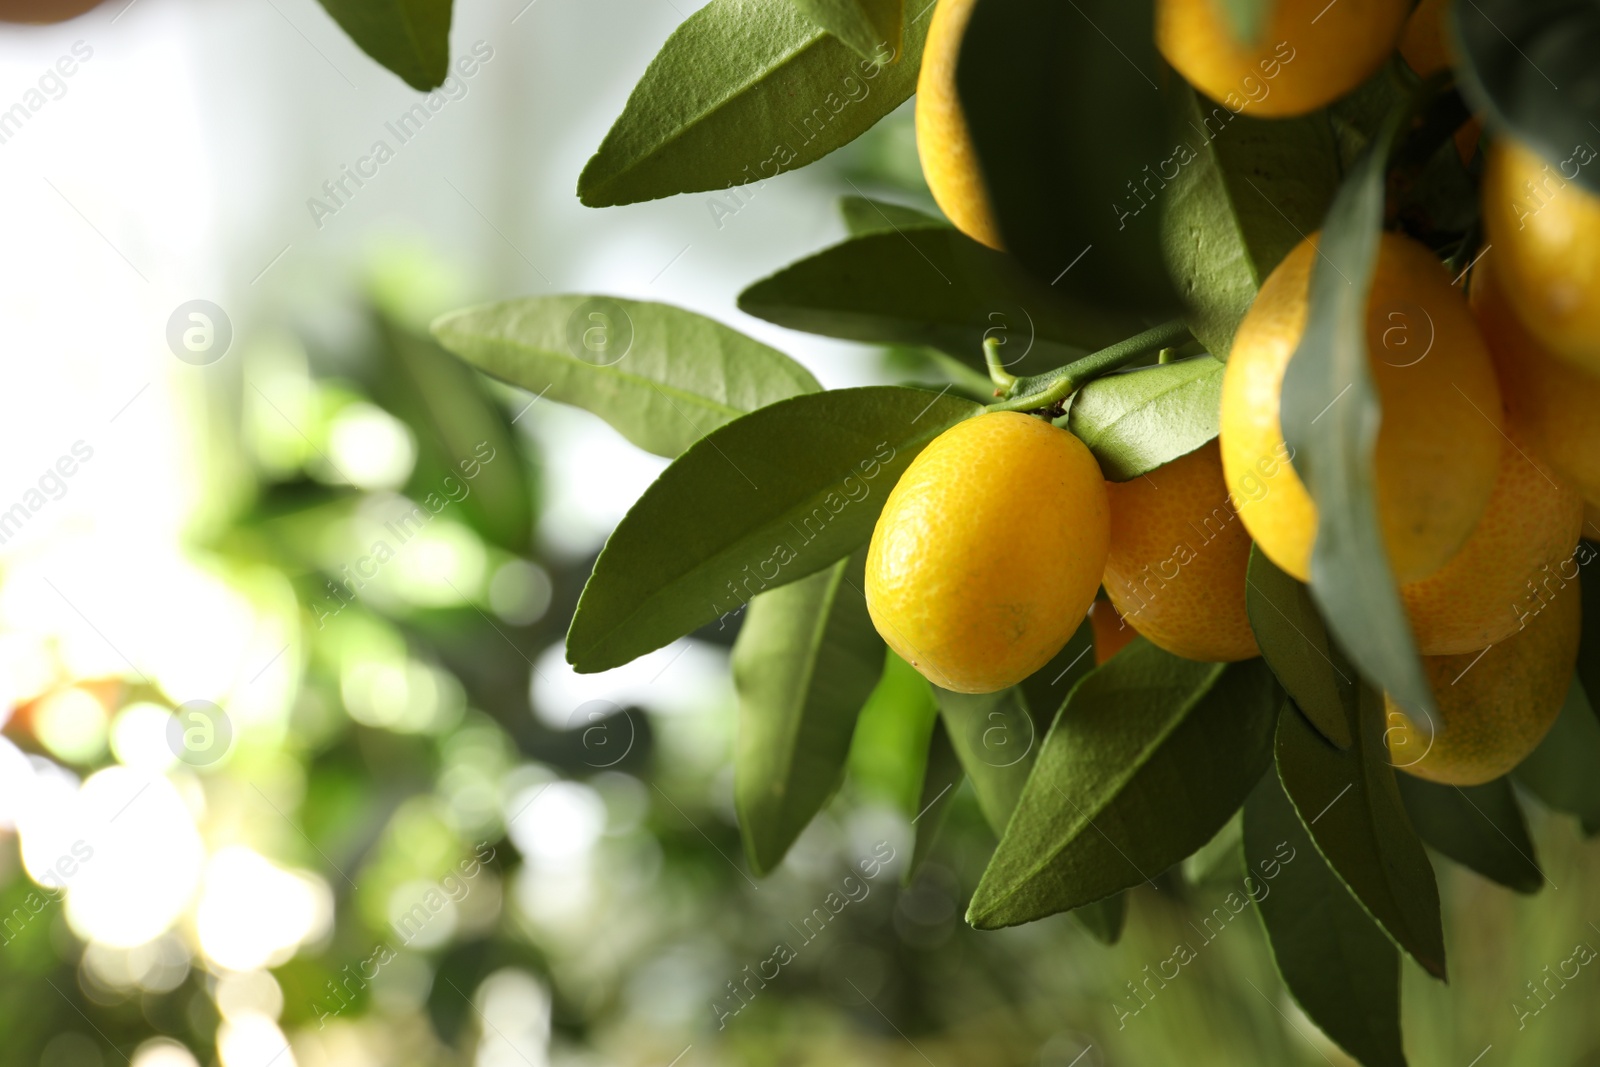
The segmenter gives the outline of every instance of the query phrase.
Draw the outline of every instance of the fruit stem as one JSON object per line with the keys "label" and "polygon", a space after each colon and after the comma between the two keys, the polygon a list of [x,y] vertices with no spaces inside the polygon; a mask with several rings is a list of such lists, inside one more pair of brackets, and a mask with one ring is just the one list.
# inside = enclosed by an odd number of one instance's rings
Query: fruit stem
{"label": "fruit stem", "polygon": [[[1043,375],[1014,379],[1006,398],[987,406],[988,411],[1031,411],[1056,407],[1093,379],[1121,368],[1162,349],[1179,346],[1191,339],[1191,334],[1182,320],[1174,319]],[[986,342],[986,358],[989,350]]]}
{"label": "fruit stem", "polygon": [[988,337],[983,340],[984,357],[989,377],[996,387],[996,396],[1006,395],[1015,385],[1017,378],[1006,370],[1000,356],[999,348],[1002,342],[998,338]]}

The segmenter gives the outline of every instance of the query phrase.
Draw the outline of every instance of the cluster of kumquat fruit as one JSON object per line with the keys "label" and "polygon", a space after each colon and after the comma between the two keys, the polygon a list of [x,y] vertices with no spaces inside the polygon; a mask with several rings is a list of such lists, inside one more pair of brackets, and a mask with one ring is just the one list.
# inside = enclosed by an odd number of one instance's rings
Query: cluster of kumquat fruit
{"label": "cluster of kumquat fruit", "polygon": [[[1600,515],[1600,198],[1561,177],[1557,166],[1492,129],[1481,182],[1485,248],[1463,287],[1429,248],[1402,233],[1383,234],[1368,307],[1367,348],[1382,418],[1375,451],[1375,492],[1389,560],[1447,727],[1420,760],[1399,759],[1398,745],[1421,751],[1411,723],[1391,705],[1390,747],[1407,772],[1443,783],[1476,785],[1508,772],[1542,740],[1562,706],[1578,650],[1580,607],[1574,560],[1586,514]],[[1203,661],[1236,661],[1260,654],[1246,611],[1247,569],[1252,542],[1283,571],[1308,582],[1318,516],[1282,435],[1279,408],[1285,370],[1306,328],[1310,274],[1319,250],[1313,233],[1267,277],[1226,354],[1218,439],[1137,479],[1108,483],[1086,445],[1044,417],[1010,411],[985,414],[949,429],[914,461],[888,499],[869,547],[866,597],[884,640],[935,684],[960,692],[990,692],[1015,684],[1050,660],[1077,629],[1101,590],[1131,628],[1170,653]],[[1423,77],[1449,66],[1438,1],[1425,0],[1413,14],[1405,0],[1280,0],[1262,41],[1298,43],[1319,19],[1317,44],[1281,70],[1261,117],[1301,115],[1337,100],[1375,72],[1397,49]],[[929,31],[918,90],[916,125],[923,172],[939,205],[962,232],[994,248],[1001,245],[954,87],[955,59],[974,0],[939,0]],[[1238,45],[1215,0],[1159,0],[1156,21],[1159,51],[1197,90],[1219,99],[1270,55]],[[1420,311],[1427,320],[1427,351],[1398,358],[1387,343],[1396,307]],[[1467,154],[1478,152],[1481,126],[1473,119],[1456,136]],[[1104,647],[1107,604],[1094,611]]]}

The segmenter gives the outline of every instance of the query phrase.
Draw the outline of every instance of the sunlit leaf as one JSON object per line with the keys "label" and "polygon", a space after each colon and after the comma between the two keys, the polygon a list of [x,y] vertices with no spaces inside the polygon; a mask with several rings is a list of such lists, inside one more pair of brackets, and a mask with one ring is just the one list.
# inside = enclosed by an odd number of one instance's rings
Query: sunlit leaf
{"label": "sunlit leaf", "polygon": [[864,551],[806,578],[753,598],[733,650],[732,672],[739,699],[739,728],[734,764],[735,803],[750,865],[758,875],[773,871],[795,839],[841,783],[856,717],[881,677],[884,646],[873,627],[862,594]]}
{"label": "sunlit leaf", "polygon": [[848,754],[848,774],[854,788],[858,788],[867,798],[890,804],[911,820],[924,806],[922,799],[931,773],[941,768],[929,763],[938,717],[937,703],[927,680],[894,652],[887,649],[878,683],[860,712]]}
{"label": "sunlit leaf", "polygon": [[433,334],[445,348],[490,375],[533,392],[538,398],[572,404],[604,418],[631,442],[658,455],[674,457],[711,431],[757,408],[820,388],[811,373],[787,356],[705,316],[663,304],[606,297],[564,295],[525,298],[456,311],[433,322]]}
{"label": "sunlit leaf", "polygon": [[454,505],[486,539],[514,553],[526,553],[531,548],[534,508],[526,462],[508,417],[488,394],[483,381],[434,343],[381,318],[379,329],[383,344],[382,368],[373,382],[374,397],[411,427],[417,442],[417,459],[408,488],[413,498],[424,502],[430,494],[459,499]]}
{"label": "sunlit leaf", "polygon": [[861,56],[870,57],[896,47],[901,38],[901,27],[903,15],[903,0],[792,0],[796,8],[811,21],[843,41]]}
{"label": "sunlit leaf", "polygon": [[712,0],[678,26],[638,82],[622,112],[577,180],[580,201],[594,207],[633,203],[690,191],[719,190],[766,179],[818,160],[866,131],[914,93],[928,16],[906,18],[903,40],[867,60],[798,12],[792,0]]}
{"label": "sunlit leaf", "polygon": [[[1235,330],[1263,281],[1304,235],[1318,229],[1339,181],[1339,160],[1331,127],[1321,111],[1300,118],[1263,120],[1247,117],[1180,85],[1174,89],[1172,130],[1180,152],[1158,173],[1140,178],[1162,207],[1162,249],[1186,307],[1185,320],[1194,334],[1217,359],[1226,359]],[[1258,7],[1256,0],[1235,0]]]}
{"label": "sunlit leaf", "polygon": [[582,594],[567,640],[567,658],[581,673],[600,671],[626,663],[744,605],[752,596],[824,569],[866,543],[889,491],[916,454],[946,428],[982,410],[973,402],[914,389],[888,386],[829,391],[779,402],[726,425],[690,447],[652,484],[612,533]]}
{"label": "sunlit leaf", "polygon": [[1168,364],[1108,375],[1090,382],[1072,398],[1067,428],[1090,448],[1108,481],[1128,481],[1199,448],[1217,436],[1223,364],[1205,355]]}

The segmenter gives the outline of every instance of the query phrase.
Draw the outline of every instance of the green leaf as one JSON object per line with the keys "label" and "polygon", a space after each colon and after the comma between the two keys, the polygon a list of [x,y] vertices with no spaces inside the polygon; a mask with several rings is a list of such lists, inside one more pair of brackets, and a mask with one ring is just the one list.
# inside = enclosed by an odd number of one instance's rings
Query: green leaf
{"label": "green leaf", "polygon": [[[1600,53],[1600,9],[1593,4],[1554,0],[1476,0],[1449,5],[1451,30],[1460,59],[1455,70],[1475,109],[1488,112],[1491,125],[1514,135],[1555,166],[1573,157],[1577,145],[1599,146],[1594,124],[1600,123],[1600,68],[1593,59]],[[1600,193],[1600,167],[1569,164],[1562,174],[1594,193]]]}
{"label": "green leaf", "polygon": [[732,652],[732,673],[739,700],[739,727],[735,758],[735,802],[750,868],[759,875],[775,869],[792,843],[840,785],[857,716],[882,675],[884,645],[873,627],[862,593],[865,552],[860,552],[806,578],[753,598]]}
{"label": "green leaf", "polygon": [[789,397],[820,389],[809,371],[782,353],[702,315],[662,304],[606,297],[563,295],[523,298],[456,311],[434,321],[431,331],[446,349],[490,375],[549,399],[580,407],[602,417],[639,448],[668,457],[676,456],[713,430],[749,412]]}
{"label": "green leaf", "polygon": [[900,40],[903,14],[903,0],[792,0],[795,7],[809,20],[841,40],[859,55],[868,58],[895,48]]}
{"label": "green leaf", "polygon": [[689,448],[647,489],[611,535],[582,594],[567,639],[567,659],[582,673],[620,666],[742,606],[757,593],[794,581],[827,567],[867,542],[889,491],[917,453],[948,427],[983,410],[972,401],[901,387],[877,386],[804,395],[776,403],[721,427]]}
{"label": "green leaf", "polygon": [[1158,875],[1207,842],[1226,822],[1270,764],[1273,723],[1280,699],[1270,674],[1258,660],[1234,664],[1204,664],[1171,656],[1140,638],[1077,684],[1047,737],[1000,843],[973,896],[967,917],[977,928],[1007,927],[1089,904]]}
{"label": "green leaf", "polygon": [[1197,449],[1217,436],[1221,387],[1224,365],[1206,354],[1190,359],[1109,375],[1093,380],[1077,392],[1069,408],[1067,428],[1090,448],[1108,481],[1128,481]]}
{"label": "green leaf", "polygon": [[483,381],[428,339],[379,316],[378,327],[383,347],[382,369],[372,384],[374,398],[411,428],[417,437],[417,461],[407,488],[415,500],[448,492],[447,477],[471,489],[457,504],[463,517],[487,540],[518,555],[530,550],[535,509],[523,452],[506,414],[487,392]]}
{"label": "green leaf", "polygon": [[427,91],[440,86],[449,74],[448,38],[452,16],[452,0],[319,0],[326,10],[361,49],[416,90]]}
{"label": "green leaf", "polygon": [[585,205],[599,207],[633,203],[685,192],[722,189],[768,178],[818,160],[865,132],[914,93],[928,21],[925,13],[908,21],[899,49],[863,60],[841,41],[802,16],[791,0],[712,0],[680,24],[645,71],[619,117],[578,179],[578,196]]}
{"label": "green leaf", "polygon": [[[1261,120],[1239,115],[1180,84],[1174,90],[1172,127],[1178,153],[1171,166],[1144,180],[1162,208],[1161,231],[1163,252],[1186,306],[1185,323],[1216,358],[1226,360],[1237,325],[1249,308],[1261,283],[1304,235],[1318,229],[1337,188],[1341,165],[1331,127],[1322,111],[1294,119]],[[1261,0],[1233,0],[1259,8]]]}
{"label": "green leaf", "polygon": [[1549,808],[1578,816],[1586,834],[1593,835],[1600,827],[1600,762],[1600,723],[1580,682],[1574,677],[1566,701],[1556,722],[1539,746],[1512,771],[1512,777],[1532,792]]}
{"label": "green leaf", "polygon": [[1106,945],[1115,945],[1119,940],[1126,920],[1126,893],[1119,893],[1073,910],[1068,914],[1076,923],[1097,940]]}
{"label": "green leaf", "polygon": [[1280,715],[1276,744],[1277,764],[1282,783],[1322,856],[1385,932],[1433,976],[1445,978],[1445,957],[1438,892],[1430,862],[1408,819],[1391,766],[1386,761],[1383,697],[1368,686],[1361,685],[1359,704],[1348,715],[1353,747],[1342,752],[1327,743],[1299,713]]}
{"label": "green leaf", "polygon": [[1285,690],[1322,736],[1342,750],[1351,747],[1352,739],[1348,723],[1349,707],[1356,699],[1356,679],[1344,656],[1331,641],[1306,587],[1278,568],[1253,544],[1247,575],[1247,614],[1264,658]]}
{"label": "green leaf", "polygon": [[972,781],[984,817],[997,836],[1002,834],[1032,769],[1040,734],[1017,686],[989,694],[959,694],[935,687],[934,691],[950,741],[967,777]]}
{"label": "green leaf", "polygon": [[989,335],[1002,339],[1007,367],[1017,375],[1054,368],[1072,357],[1046,350],[1041,340],[1092,351],[1115,343],[1145,328],[1138,318],[1099,307],[1065,287],[1050,288],[1026,275],[1013,260],[946,226],[896,227],[846,241],[793,264],[747,288],[738,299],[740,310],[779,325],[831,337],[875,343],[926,344],[982,368],[982,343]]}
{"label": "green leaf", "polygon": [[[1247,871],[1246,889],[1256,904],[1279,972],[1292,995],[1318,1027],[1365,1067],[1405,1067],[1400,1019],[1400,955],[1393,944],[1323,860],[1274,774],[1263,780],[1244,806],[1244,849]],[[1286,709],[1283,719],[1296,717]]]}
{"label": "green leaf", "polygon": [[907,206],[860,196],[844,196],[839,201],[840,211],[850,235],[860,237],[876,233],[926,228],[951,229],[946,221]]}
{"label": "green leaf", "polygon": [[959,759],[953,748],[942,720],[935,718],[931,732],[917,812],[912,819],[914,838],[912,858],[902,874],[902,884],[909,885],[935,845],[953,799],[964,777]]}
{"label": "green leaf", "polygon": [[1423,842],[1487,878],[1519,892],[1532,893],[1539,891],[1545,880],[1535,857],[1535,848],[1509,780],[1505,777],[1479,786],[1462,787],[1442,785],[1402,773],[1395,776],[1409,816]]}
{"label": "green leaf", "polygon": [[1374,477],[1374,454],[1381,415],[1367,360],[1367,310],[1384,218],[1385,166],[1391,146],[1411,116],[1409,107],[1395,110],[1342,185],[1324,225],[1310,280],[1308,315],[1304,334],[1285,372],[1281,404],[1282,425],[1295,468],[1317,506],[1318,521],[1311,561],[1311,591],[1333,636],[1365,677],[1386,691],[1422,725],[1437,721],[1435,703],[1396,584],[1378,516]]}
{"label": "green leaf", "polygon": [[1040,279],[1053,284],[1068,276],[1103,307],[1143,314],[1154,322],[1172,317],[1182,308],[1162,260],[1158,215],[1127,187],[1172,156],[1158,81],[1165,71],[1154,47],[1153,3],[1091,0],[1064,4],[1051,0],[985,0],[975,6],[961,44],[956,73],[957,90],[1004,246]]}
{"label": "green leaf", "polygon": [[921,810],[919,802],[933,769],[929,763],[939,711],[929,683],[912,667],[890,649],[885,656],[881,678],[859,714],[848,757],[849,777],[863,793],[888,803],[911,819]]}

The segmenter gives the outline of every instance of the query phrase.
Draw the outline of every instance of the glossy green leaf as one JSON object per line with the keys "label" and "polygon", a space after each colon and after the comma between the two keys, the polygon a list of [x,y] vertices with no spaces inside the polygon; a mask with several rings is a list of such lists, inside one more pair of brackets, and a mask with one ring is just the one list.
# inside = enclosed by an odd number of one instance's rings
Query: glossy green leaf
{"label": "glossy green leaf", "polygon": [[927,858],[936,843],[951,803],[964,778],[960,761],[954,750],[942,720],[936,718],[931,731],[917,812],[912,819],[914,837],[912,858],[902,874],[902,883],[908,885]]}
{"label": "glossy green leaf", "polygon": [[1114,0],[987,0],[975,5],[960,48],[956,76],[958,93],[1004,246],[1046,284],[1067,279],[1102,306],[1165,320],[1182,309],[1162,259],[1158,213],[1128,187],[1173,155],[1158,81],[1166,75],[1155,49],[1154,4]]}
{"label": "glossy green leaf", "polygon": [[416,90],[427,91],[442,85],[449,73],[448,38],[452,15],[452,0],[319,0],[326,10],[361,49]]}
{"label": "glossy green leaf", "polygon": [[1395,775],[1405,807],[1419,836],[1429,846],[1489,879],[1522,893],[1536,893],[1545,882],[1527,826],[1508,778],[1503,778],[1478,786],[1461,787],[1442,785],[1402,773]]}
{"label": "glossy green leaf", "polygon": [[1565,703],[1556,722],[1539,746],[1514,769],[1512,777],[1528,789],[1548,807],[1577,816],[1589,835],[1600,829],[1600,723],[1582,685],[1574,677]]}
{"label": "glossy green leaf", "polygon": [[886,54],[897,47],[900,40],[904,0],[792,0],[795,7],[809,20],[841,40],[859,55],[869,58],[879,54]]}
{"label": "glossy green leaf", "polygon": [[911,207],[860,196],[845,196],[839,200],[839,209],[851,237],[861,237],[869,234],[927,228],[950,229],[950,225],[945,221]]}
{"label": "glossy green leaf", "polygon": [[1156,876],[1204,844],[1224,825],[1270,764],[1273,725],[1281,695],[1259,659],[1235,664],[1205,664],[1174,657],[1140,638],[1078,683],[1047,737],[1001,841],[974,894],[967,918],[978,928],[1008,927],[1086,905]]}
{"label": "glossy green leaf", "polygon": [[881,677],[860,712],[848,755],[848,773],[854,787],[875,800],[888,803],[911,819],[922,809],[921,799],[932,768],[929,762],[939,711],[929,683],[911,666],[889,649],[884,658]]}
{"label": "glossy green leaf", "polygon": [[768,406],[718,429],[689,448],[649,487],[612,533],[583,592],[567,637],[567,658],[581,673],[596,672],[623,664],[740,607],[758,593],[795,581],[830,565],[867,542],[884,501],[905,467],[938,433],[983,410],[972,401],[903,387],[878,386],[803,395]]}
{"label": "glossy green leaf", "polygon": [[1114,945],[1119,941],[1126,920],[1127,900],[1125,891],[1073,910],[1068,914],[1077,924],[1097,940],[1106,945]]}
{"label": "glossy green leaf", "polygon": [[531,548],[535,507],[526,462],[508,417],[489,394],[480,378],[428,339],[380,317],[378,326],[383,348],[382,367],[372,383],[374,397],[410,427],[417,438],[417,459],[406,490],[425,506],[430,494],[443,498],[467,489],[456,505],[462,517],[488,541],[519,555]]}
{"label": "glossy green leaf", "polygon": [[565,295],[516,299],[453,312],[432,323],[433,334],[445,348],[482,371],[547,399],[572,404],[601,416],[635,445],[662,456],[675,457],[709,432],[757,408],[820,388],[811,373],[786,355],[704,316],[668,305],[608,297]]}
{"label": "glossy green leaf", "polygon": [[1195,358],[1103,376],[1085,385],[1072,399],[1066,427],[1090,448],[1108,481],[1128,481],[1197,449],[1218,436],[1220,396],[1224,365],[1206,354]]}
{"label": "glossy green leaf", "polygon": [[[1322,858],[1275,775],[1266,776],[1244,806],[1244,851],[1247,869],[1246,890],[1255,901],[1279,972],[1293,997],[1322,1030],[1365,1067],[1405,1067],[1400,1020],[1400,955],[1396,948]],[[1286,708],[1285,720],[1295,714]]]}
{"label": "glossy green leaf", "polygon": [[[1227,357],[1235,330],[1263,281],[1303,236],[1318,229],[1339,182],[1340,164],[1331,126],[1322,112],[1291,119],[1257,119],[1236,113],[1180,84],[1172,94],[1174,145],[1159,172],[1140,177],[1146,192],[1162,207],[1162,248],[1186,308],[1184,318],[1193,333],[1219,360]],[[1260,6],[1259,0],[1235,0],[1248,6]]]}
{"label": "glossy green leaf", "polygon": [[1353,743],[1347,752],[1334,748],[1297,712],[1280,716],[1275,746],[1280,780],[1324,859],[1388,935],[1435,977],[1445,977],[1445,955],[1438,892],[1431,865],[1407,815],[1385,749],[1383,698],[1368,686],[1360,686],[1358,704],[1347,716]]}
{"label": "glossy green leaf", "polygon": [[[1600,123],[1600,67],[1594,60],[1600,53],[1600,7],[1568,0],[1475,0],[1450,5],[1451,29],[1460,61],[1455,70],[1476,109],[1487,112],[1492,125],[1508,132],[1543,156],[1555,170],[1594,193],[1600,193],[1600,167],[1593,166],[1600,141],[1594,126]],[[1587,155],[1575,155],[1583,145]]]}
{"label": "glossy green leaf", "polygon": [[1317,504],[1318,523],[1311,561],[1311,592],[1332,634],[1363,676],[1382,688],[1421,725],[1437,721],[1435,703],[1394,578],[1378,516],[1374,477],[1374,453],[1381,415],[1368,363],[1367,310],[1384,215],[1385,167],[1390,148],[1409,118],[1409,108],[1396,110],[1341,187],[1324,226],[1310,280],[1308,316],[1304,335],[1285,373],[1281,405],[1282,425],[1296,471]]}
{"label": "glossy green leaf", "polygon": [[766,179],[815,161],[862,134],[914,93],[928,21],[927,13],[907,19],[901,43],[866,60],[801,14],[791,0],[712,0],[679,25],[637,83],[622,112],[577,180],[582,203],[594,207],[633,203],[685,192],[722,189]]}
{"label": "glossy green leaf", "polygon": [[862,596],[864,550],[806,578],[753,598],[731,655],[732,673],[739,701],[739,725],[734,764],[735,804],[750,866],[759,875],[775,869],[792,843],[840,785],[857,716],[880,679],[885,649],[873,626]]}
{"label": "glossy green leaf", "polygon": [[982,367],[982,344],[987,336],[1000,338],[1007,367],[1018,375],[1055,368],[1072,356],[1045,352],[1041,340],[1091,351],[1117,342],[1145,328],[1141,320],[1078,299],[1074,289],[1044,285],[1021,271],[1013,260],[948,227],[910,227],[898,226],[849,240],[793,264],[747,288],[739,297],[740,310],[779,325],[831,337],[875,343],[926,344]]}
{"label": "glossy green leaf", "polygon": [[1307,588],[1275,565],[1253,544],[1247,575],[1247,613],[1263,657],[1291,698],[1324,738],[1344,750],[1353,744],[1348,722],[1349,707],[1356,699],[1357,680],[1351,667],[1328,635]]}
{"label": "glossy green leaf", "polygon": [[943,722],[966,776],[972,781],[983,816],[997,835],[1002,834],[1033,766],[1041,736],[1018,687],[987,694],[960,694],[934,687]]}

